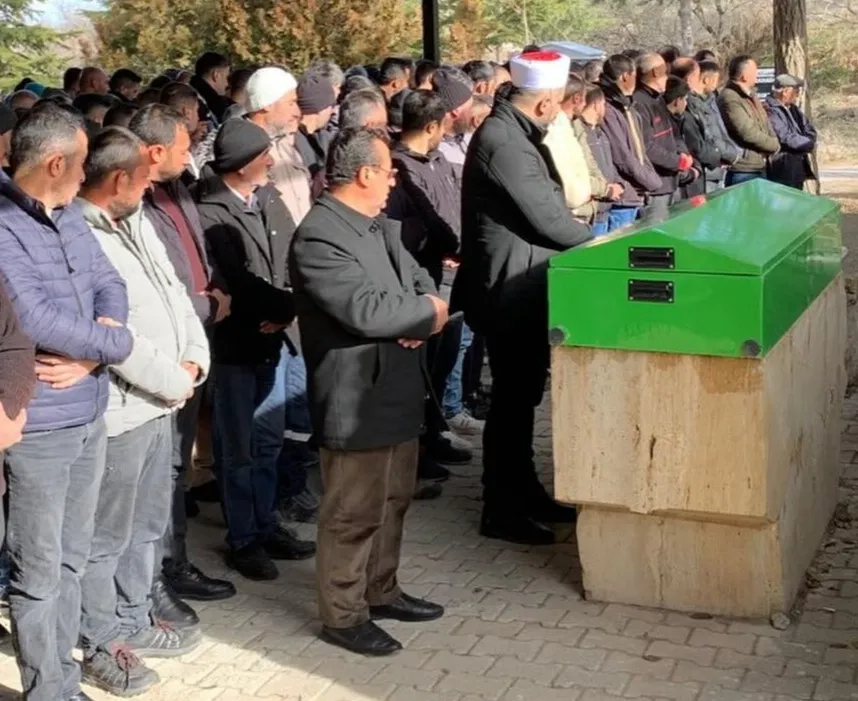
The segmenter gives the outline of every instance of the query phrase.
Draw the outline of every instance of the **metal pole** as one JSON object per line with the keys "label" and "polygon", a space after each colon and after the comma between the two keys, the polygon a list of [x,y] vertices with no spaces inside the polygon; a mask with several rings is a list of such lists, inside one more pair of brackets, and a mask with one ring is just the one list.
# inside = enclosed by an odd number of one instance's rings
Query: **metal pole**
{"label": "metal pole", "polygon": [[423,54],[425,59],[438,63],[441,61],[439,26],[439,11],[438,0],[421,0],[422,4],[423,44]]}

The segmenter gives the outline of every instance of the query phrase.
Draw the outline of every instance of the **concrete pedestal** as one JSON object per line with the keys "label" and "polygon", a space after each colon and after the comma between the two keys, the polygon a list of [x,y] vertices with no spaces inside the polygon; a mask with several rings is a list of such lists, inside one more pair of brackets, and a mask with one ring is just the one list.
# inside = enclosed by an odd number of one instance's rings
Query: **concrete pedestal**
{"label": "concrete pedestal", "polygon": [[742,359],[560,347],[552,348],[552,383],[555,489],[558,500],[582,506],[577,529],[586,596],[598,600],[740,617],[763,617],[790,609],[836,504],[839,475],[840,416],[845,388],[844,350],[846,337],[845,300],[842,276],[838,276],[763,359]]}

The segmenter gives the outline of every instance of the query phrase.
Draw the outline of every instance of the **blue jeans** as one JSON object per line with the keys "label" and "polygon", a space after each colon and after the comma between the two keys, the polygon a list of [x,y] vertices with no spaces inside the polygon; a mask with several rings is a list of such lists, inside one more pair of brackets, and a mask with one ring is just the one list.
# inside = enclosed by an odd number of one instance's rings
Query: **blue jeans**
{"label": "blue jeans", "polygon": [[606,235],[609,231],[609,220],[607,219],[594,221],[591,227],[592,232],[595,237]]}
{"label": "blue jeans", "polygon": [[286,350],[282,349],[278,364],[263,364],[254,366],[214,364],[214,403],[215,439],[218,443],[218,479],[228,531],[227,544],[235,550],[263,541],[276,530],[275,509],[278,491],[278,458],[284,441],[286,390]]}
{"label": "blue jeans", "polygon": [[89,556],[94,531],[96,506],[105,466],[107,438],[103,418],[78,427],[26,434],[21,442],[7,450],[9,505],[7,542],[13,565],[10,599],[12,625],[25,699],[29,701],[65,701],[80,693],[80,668],[72,654],[77,643],[81,619],[81,578]]}
{"label": "blue jeans", "polygon": [[760,172],[742,172],[728,171],[725,180],[725,187],[729,187],[735,185],[737,185],[754,180],[765,178],[764,173]]}
{"label": "blue jeans", "polygon": [[615,206],[608,211],[608,233],[632,223],[637,219],[639,209],[637,207]]}
{"label": "blue jeans", "polygon": [[466,354],[473,341],[473,334],[470,328],[463,321],[459,351],[455,363],[447,378],[442,400],[442,405],[445,418],[451,418],[462,413],[464,409],[463,398],[463,368]]}
{"label": "blue jeans", "polygon": [[97,505],[95,530],[88,564],[81,581],[82,609],[80,633],[85,654],[90,657],[98,650],[151,626],[151,601],[149,597],[156,570],[160,570],[160,545],[170,518],[173,486],[171,457],[173,449],[172,417],[168,415],[152,420],[134,429],[108,439],[106,466]]}
{"label": "blue jeans", "polygon": [[307,374],[304,358],[300,355],[293,356],[287,350],[282,353],[281,363],[285,363],[285,438],[278,462],[278,470],[280,482],[280,495],[287,498],[297,496],[306,488],[308,467],[317,463],[319,459],[318,453],[307,444],[312,432],[307,395]]}

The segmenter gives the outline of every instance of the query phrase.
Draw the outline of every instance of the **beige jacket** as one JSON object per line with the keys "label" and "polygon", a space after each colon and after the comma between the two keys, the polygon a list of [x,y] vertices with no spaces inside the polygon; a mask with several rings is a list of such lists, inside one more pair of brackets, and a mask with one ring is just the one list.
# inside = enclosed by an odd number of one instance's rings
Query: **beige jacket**
{"label": "beige jacket", "polygon": [[561,112],[549,127],[543,143],[548,148],[562,181],[566,203],[575,216],[582,219],[591,219],[595,210],[592,202],[593,194],[587,160],[573,129],[572,124],[566,114]]}
{"label": "beige jacket", "polygon": [[590,185],[593,198],[599,200],[608,198],[609,189],[609,185],[593,155],[588,141],[586,128],[580,119],[575,119],[572,123],[573,129],[584,154],[587,165],[590,178]]}
{"label": "beige jacket", "polygon": [[279,191],[283,202],[293,219],[296,226],[300,224],[312,206],[311,186],[311,175],[304,163],[294,143],[294,134],[273,139],[273,147],[271,153],[274,163],[270,172],[270,176],[274,184]]}

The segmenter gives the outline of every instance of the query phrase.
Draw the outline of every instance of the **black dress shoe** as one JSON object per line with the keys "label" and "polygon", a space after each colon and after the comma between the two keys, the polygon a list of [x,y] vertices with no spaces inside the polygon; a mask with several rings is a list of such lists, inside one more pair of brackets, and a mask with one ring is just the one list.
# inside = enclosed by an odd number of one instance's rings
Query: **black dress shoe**
{"label": "black dress shoe", "polygon": [[413,500],[432,500],[442,497],[443,489],[442,485],[436,482],[418,482],[413,495]]}
{"label": "black dress shoe", "polygon": [[485,537],[519,544],[532,545],[549,545],[555,543],[555,534],[549,529],[526,516],[511,516],[507,514],[496,516],[484,512],[481,521],[480,534]]}
{"label": "black dress shoe", "polygon": [[199,619],[195,611],[188,605],[179,599],[170,589],[161,576],[154,581],[151,593],[152,603],[152,616],[155,621],[168,624],[172,627],[178,629],[192,628],[198,626]]}
{"label": "black dress shoe", "polygon": [[189,492],[196,501],[210,503],[217,503],[221,501],[220,491],[216,480],[210,480],[210,481],[196,487],[190,489]]}
{"label": "black dress shoe", "polygon": [[417,475],[419,480],[423,480],[441,482],[448,480],[450,477],[450,471],[428,456],[424,454],[420,456],[418,463]]}
{"label": "black dress shoe", "polygon": [[185,507],[185,511],[187,518],[195,518],[200,514],[200,509],[197,501],[190,492],[185,492],[184,497]]}
{"label": "black dress shoe", "polygon": [[426,444],[425,458],[446,465],[460,466],[470,463],[473,457],[473,453],[469,450],[456,447],[447,438],[439,437]]}
{"label": "black dress shoe", "polygon": [[230,551],[226,558],[227,565],[248,579],[256,581],[267,581],[276,579],[279,575],[277,567],[261,544],[254,543],[243,548]]}
{"label": "black dress shoe", "polygon": [[388,605],[370,606],[370,613],[373,620],[390,619],[406,622],[424,622],[438,619],[444,615],[444,607],[409,595],[403,592],[395,601]]}
{"label": "black dress shoe", "polygon": [[402,644],[370,620],[360,625],[348,628],[331,628],[324,625],[321,632],[321,638],[329,643],[362,655],[375,656],[389,655],[402,650]]}
{"label": "black dress shoe", "polygon": [[316,546],[314,542],[300,539],[286,528],[280,528],[265,540],[263,546],[269,557],[275,560],[301,560],[313,557],[316,551]]}
{"label": "black dress shoe", "polygon": [[546,496],[545,500],[541,500],[536,504],[531,506],[528,510],[528,515],[535,521],[542,523],[555,523],[568,524],[575,523],[577,519],[577,512],[575,507],[563,505]]}
{"label": "black dress shoe", "polygon": [[181,599],[200,601],[212,601],[228,599],[236,594],[236,589],[232,582],[225,580],[215,579],[207,576],[194,565],[188,563],[183,566],[165,571],[164,577],[169,587],[176,596]]}

